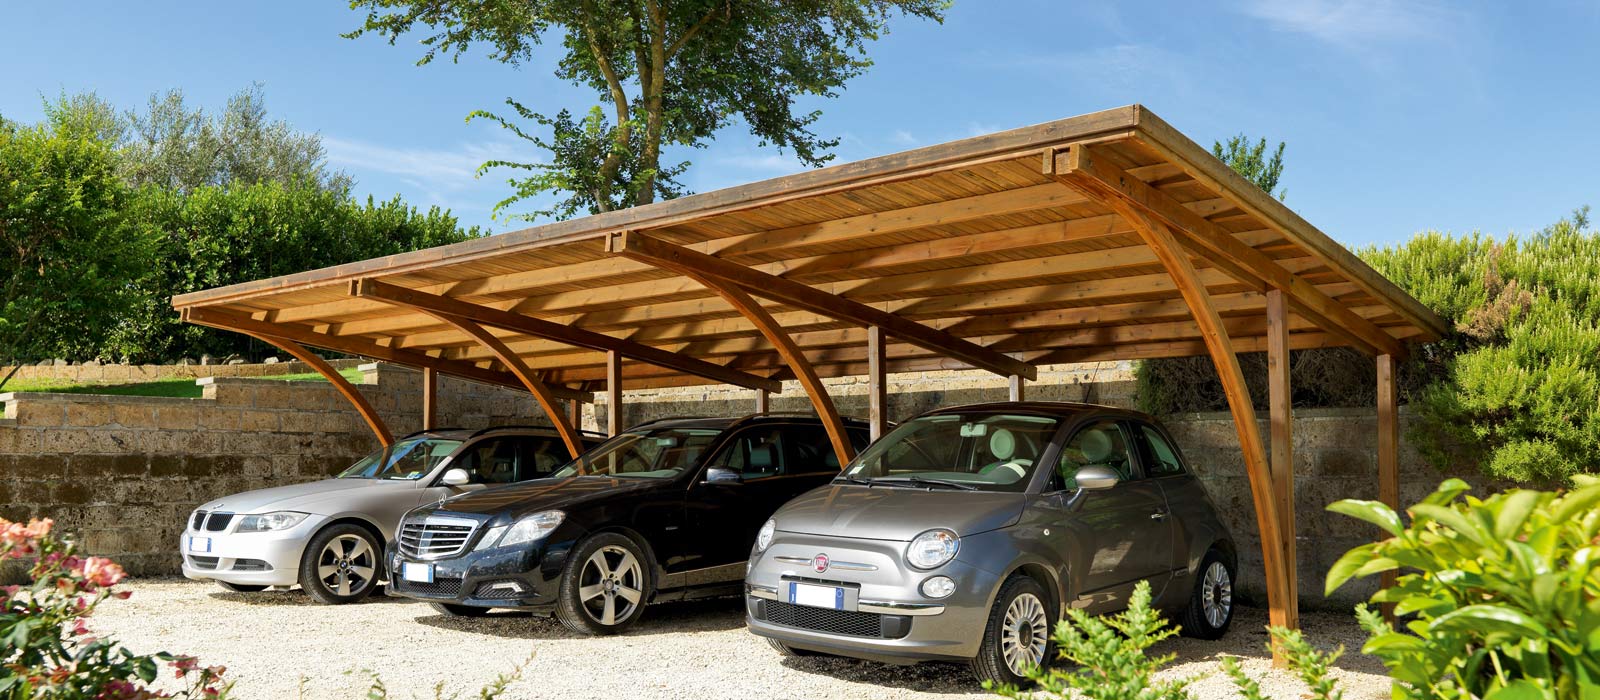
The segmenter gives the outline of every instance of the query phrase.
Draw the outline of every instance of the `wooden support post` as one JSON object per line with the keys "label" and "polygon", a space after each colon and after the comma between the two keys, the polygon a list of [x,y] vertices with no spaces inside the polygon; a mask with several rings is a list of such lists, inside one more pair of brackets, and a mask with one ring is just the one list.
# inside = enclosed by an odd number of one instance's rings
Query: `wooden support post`
{"label": "wooden support post", "polygon": [[887,414],[886,366],[887,362],[885,335],[882,328],[878,326],[868,326],[867,331],[867,350],[869,385],[869,415],[870,439],[876,441],[886,432]]}
{"label": "wooden support post", "polygon": [[[1379,501],[1399,512],[1399,468],[1398,457],[1399,435],[1398,401],[1396,381],[1396,362],[1393,356],[1385,354],[1377,356],[1376,369],[1376,385],[1378,432],[1377,449]],[[1387,589],[1396,584],[1397,572],[1391,569],[1381,575],[1381,587]],[[1394,620],[1394,604],[1385,604],[1382,609],[1385,615]]]}
{"label": "wooden support post", "polygon": [[422,368],[423,393],[422,414],[422,429],[427,430],[437,429],[438,405],[438,371],[432,368]]}
{"label": "wooden support post", "polygon": [[756,413],[761,414],[767,414],[769,411],[769,392],[764,389],[756,389]]}
{"label": "wooden support post", "polygon": [[[1282,290],[1272,289],[1265,294],[1268,325],[1267,351],[1270,422],[1270,461],[1280,525],[1283,534],[1282,551],[1290,591],[1298,591],[1296,558],[1297,554],[1293,445],[1292,389],[1290,375],[1290,332],[1288,303]],[[1298,607],[1294,606],[1287,610],[1286,627],[1298,628]]]}
{"label": "wooden support post", "polygon": [[252,333],[245,333],[251,336],[281,349],[299,361],[306,364],[320,374],[336,388],[355,408],[381,443],[386,447],[394,443],[393,435],[380,415],[358,390],[335,369],[320,357],[303,346],[290,340]]}
{"label": "wooden support post", "polygon": [[583,419],[583,402],[576,400],[570,400],[567,402],[568,414],[568,420],[575,430],[582,431]]}
{"label": "wooden support post", "polygon": [[1020,402],[1024,400],[1024,380],[1021,376],[1015,375],[1009,376],[1008,389],[1008,399],[1013,402]]}
{"label": "wooden support post", "polygon": [[613,436],[619,434],[623,428],[622,423],[622,371],[621,355],[615,351],[608,351],[607,359],[607,434]]}

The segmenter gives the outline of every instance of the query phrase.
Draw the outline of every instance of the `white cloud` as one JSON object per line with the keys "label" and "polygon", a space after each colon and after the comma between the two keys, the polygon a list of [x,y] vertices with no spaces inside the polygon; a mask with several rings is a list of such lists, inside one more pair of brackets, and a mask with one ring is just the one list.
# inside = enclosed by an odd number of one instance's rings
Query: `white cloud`
{"label": "white cloud", "polygon": [[1184,89],[1190,82],[1184,66],[1191,60],[1161,47],[1134,43],[1123,43],[1074,51],[1050,53],[1030,53],[1000,58],[993,63],[1000,68],[1026,70],[1057,79],[1065,79],[1075,85],[1099,85],[1118,92],[1134,90],[1144,94],[1159,89]]}
{"label": "white cloud", "polygon": [[1374,44],[1434,37],[1451,31],[1460,22],[1457,14],[1446,5],[1418,0],[1248,0],[1239,8],[1243,13],[1264,21],[1275,30],[1307,35],[1327,43],[1346,48],[1356,48]]}
{"label": "white cloud", "polygon": [[350,170],[359,178],[361,172],[376,172],[394,176],[428,189],[456,190],[472,186],[477,168],[485,161],[496,159],[519,160],[527,155],[516,153],[514,144],[494,141],[467,143],[448,149],[395,147],[363,141],[324,136],[322,140],[330,163],[339,168]]}
{"label": "white cloud", "polygon": [[908,131],[903,129],[897,129],[890,134],[889,141],[897,146],[915,146],[921,142],[915,136]]}

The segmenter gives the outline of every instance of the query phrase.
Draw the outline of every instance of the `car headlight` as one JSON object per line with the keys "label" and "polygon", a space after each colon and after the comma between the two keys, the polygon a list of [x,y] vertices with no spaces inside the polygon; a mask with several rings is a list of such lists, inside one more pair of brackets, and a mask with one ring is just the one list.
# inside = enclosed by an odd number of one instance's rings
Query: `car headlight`
{"label": "car headlight", "polygon": [[931,569],[942,565],[953,559],[959,550],[960,540],[954,532],[942,529],[937,529],[924,532],[916,536],[908,545],[905,553],[906,561],[912,566],[919,569]]}
{"label": "car headlight", "polygon": [[236,531],[241,533],[248,532],[258,532],[282,530],[294,527],[309,516],[305,513],[290,511],[280,511],[261,514],[250,514],[242,516]]}
{"label": "car headlight", "polygon": [[775,519],[770,519],[764,523],[759,531],[756,542],[756,546],[757,552],[764,552],[771,542],[774,535],[776,526]]}
{"label": "car headlight", "polygon": [[537,513],[523,517],[508,528],[498,546],[508,546],[536,541],[545,538],[564,521],[564,512],[557,510],[550,510]]}

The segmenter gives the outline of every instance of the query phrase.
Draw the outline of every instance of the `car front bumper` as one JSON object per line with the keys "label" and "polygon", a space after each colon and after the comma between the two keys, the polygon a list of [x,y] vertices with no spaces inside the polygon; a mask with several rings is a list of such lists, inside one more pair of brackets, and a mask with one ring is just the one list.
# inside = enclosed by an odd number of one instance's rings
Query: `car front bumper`
{"label": "car front bumper", "polygon": [[[212,580],[241,585],[288,586],[298,583],[300,563],[309,539],[327,520],[326,516],[311,515],[292,528],[278,531],[235,533],[239,518],[236,514],[225,530],[220,531],[198,530],[188,526],[180,537],[179,547],[183,557],[182,572],[185,577],[196,580]],[[209,541],[209,547],[204,547],[205,541]]]}
{"label": "car front bumper", "polygon": [[[386,590],[388,595],[426,601],[490,608],[501,608],[547,613],[554,608],[559,590],[561,573],[572,545],[569,541],[553,544],[545,542],[468,551],[450,558],[426,559],[411,557],[401,552],[397,546],[390,546],[386,554],[390,585]],[[407,580],[404,568],[406,564],[427,568],[432,582]]]}
{"label": "car front bumper", "polygon": [[[929,660],[966,660],[977,655],[987,621],[990,601],[1001,577],[957,559],[931,571],[918,571],[905,564],[902,555],[906,542],[839,538],[781,532],[766,552],[756,556],[746,580],[747,623],[751,632],[801,649],[892,663],[910,663]],[[845,610],[812,608],[788,601],[788,584],[796,582],[847,588]],[[943,575],[956,581],[956,592],[939,600],[925,597],[919,587],[925,579]],[[821,552],[831,560],[827,570],[819,573],[809,563]]]}

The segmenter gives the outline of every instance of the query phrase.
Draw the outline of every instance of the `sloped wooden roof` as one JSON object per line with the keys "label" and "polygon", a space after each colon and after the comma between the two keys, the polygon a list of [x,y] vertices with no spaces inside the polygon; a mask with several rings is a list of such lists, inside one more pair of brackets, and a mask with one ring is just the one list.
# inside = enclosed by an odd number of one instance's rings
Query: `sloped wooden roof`
{"label": "sloped wooden roof", "polygon": [[[446,246],[182,295],[172,301],[188,320],[514,385],[492,349],[433,314],[389,298],[406,294],[480,323],[551,384],[592,391],[605,381],[609,338],[688,360],[687,365],[623,352],[626,389],[790,376],[771,343],[728,302],[692,278],[628,254],[641,241],[675,246],[749,269],[758,283],[747,286],[825,377],[865,373],[867,330],[855,319],[763,296],[762,273],[905,319],[1032,365],[1206,354],[1197,326],[1173,282],[1134,229],[1099,196],[1062,184],[1062,167],[1076,168],[1160,212],[1210,243],[1189,251],[1238,351],[1263,349],[1266,335],[1265,292],[1272,282],[1340,307],[1293,305],[1291,345],[1297,348],[1354,345],[1377,353],[1385,341],[1433,340],[1445,332],[1443,321],[1323,233],[1245,180],[1146,109],[1136,105]],[[891,329],[887,351],[889,372],[970,367],[974,362],[896,338]],[[1065,159],[1073,146],[1094,156],[1094,167]],[[519,318],[541,319],[537,334],[511,329]],[[578,335],[550,340],[554,323]]]}

